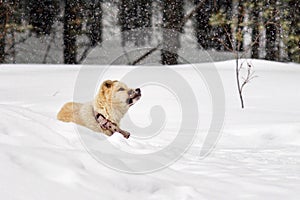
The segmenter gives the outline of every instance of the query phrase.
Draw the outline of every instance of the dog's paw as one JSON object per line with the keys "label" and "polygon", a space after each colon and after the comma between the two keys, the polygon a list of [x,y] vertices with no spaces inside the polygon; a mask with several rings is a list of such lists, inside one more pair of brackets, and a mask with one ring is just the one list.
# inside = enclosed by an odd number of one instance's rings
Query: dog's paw
{"label": "dog's paw", "polygon": [[115,133],[113,132],[111,132],[107,135],[110,136],[111,136]]}

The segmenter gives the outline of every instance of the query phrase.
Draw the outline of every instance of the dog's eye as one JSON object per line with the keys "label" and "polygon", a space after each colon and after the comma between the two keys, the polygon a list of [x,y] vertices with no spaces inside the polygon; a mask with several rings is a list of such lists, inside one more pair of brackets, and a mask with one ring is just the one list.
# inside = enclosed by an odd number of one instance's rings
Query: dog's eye
{"label": "dog's eye", "polygon": [[118,91],[124,91],[126,89],[122,88],[119,88]]}

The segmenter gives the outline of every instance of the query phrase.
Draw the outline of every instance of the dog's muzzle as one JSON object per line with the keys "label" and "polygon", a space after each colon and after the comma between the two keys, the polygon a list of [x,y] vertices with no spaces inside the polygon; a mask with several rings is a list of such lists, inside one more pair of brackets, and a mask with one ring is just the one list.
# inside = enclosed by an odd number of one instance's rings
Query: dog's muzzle
{"label": "dog's muzzle", "polygon": [[141,92],[140,88],[136,88],[138,89],[128,91],[129,98],[126,100],[126,103],[130,106],[131,106],[137,102],[141,97]]}

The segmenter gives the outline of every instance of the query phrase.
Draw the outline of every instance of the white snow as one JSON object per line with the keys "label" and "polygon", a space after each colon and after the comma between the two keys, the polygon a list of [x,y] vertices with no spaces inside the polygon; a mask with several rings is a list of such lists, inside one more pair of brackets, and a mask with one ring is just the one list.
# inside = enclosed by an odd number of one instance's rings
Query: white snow
{"label": "white snow", "polygon": [[[201,134],[185,154],[176,162],[161,170],[137,175],[119,172],[109,168],[95,160],[84,147],[74,125],[56,121],[56,113],[65,102],[72,100],[77,77],[80,66],[48,65],[0,65],[0,198],[7,200],[58,199],[87,200],[100,199],[152,199],[175,200],[206,199],[300,199],[300,94],[299,89],[300,65],[279,63],[257,60],[252,60],[257,78],[247,85],[244,92],[246,109],[242,110],[237,94],[234,66],[234,61],[218,62],[214,63],[222,79],[226,100],[226,117],[220,139],[211,154],[203,158],[198,157],[205,137]],[[133,133],[129,141],[116,134],[106,140],[117,148],[130,153],[145,154],[163,149],[176,135],[180,118],[176,117],[181,109],[177,109],[170,115],[173,106],[178,106],[177,100],[159,90],[155,91],[145,86],[142,99],[130,109],[129,115],[140,127],[151,123],[150,110],[151,102],[159,103],[160,98],[167,111],[165,129],[162,134],[149,139],[141,139],[138,132],[125,124],[121,126]],[[199,104],[201,129],[206,130],[211,119],[211,103],[203,81],[193,78],[192,69],[188,66],[176,66],[176,70],[180,71],[195,90],[199,86],[201,92],[195,95],[202,100]],[[125,66],[115,66],[107,73],[104,78],[119,79],[130,68]],[[98,140],[104,137],[89,131],[88,139],[96,145]],[[124,161],[112,152],[111,159],[126,165]],[[196,65],[203,70],[211,70],[204,64]]]}

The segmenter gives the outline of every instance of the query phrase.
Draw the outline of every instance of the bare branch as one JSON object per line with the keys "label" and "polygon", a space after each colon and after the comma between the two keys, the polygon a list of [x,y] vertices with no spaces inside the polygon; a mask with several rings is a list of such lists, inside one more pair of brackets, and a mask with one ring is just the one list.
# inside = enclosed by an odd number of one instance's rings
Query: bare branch
{"label": "bare branch", "polygon": [[93,48],[91,44],[89,46],[88,44],[85,50],[84,50],[80,58],[77,63],[80,64],[85,60],[88,55],[88,54],[92,48]]}
{"label": "bare branch", "polygon": [[126,50],[122,44],[123,53],[124,53],[128,63],[128,65],[132,65],[131,64],[130,58]]}
{"label": "bare branch", "polygon": [[[25,36],[27,37],[22,37],[17,41],[13,44],[16,45],[26,42],[26,40],[28,40],[32,35],[32,34],[30,31],[28,35]],[[12,44],[7,50],[8,54],[14,47]]]}
{"label": "bare branch", "polygon": [[253,79],[257,77],[258,76],[254,76],[254,71],[252,71],[252,67],[253,68],[251,64],[247,61],[247,65],[248,69],[247,70],[247,75],[245,79],[244,77],[244,80],[241,86],[241,93],[243,90],[244,86],[248,83]]}
{"label": "bare branch", "polygon": [[132,61],[132,65],[136,65],[137,64],[141,61],[143,60],[154,52],[159,49],[159,47],[163,44],[159,43],[157,46],[151,49],[136,60],[133,62]]}
{"label": "bare branch", "polygon": [[227,45],[224,41],[225,40],[223,40],[219,38],[214,37],[213,40],[216,40],[222,44],[224,48],[233,53],[234,53],[234,50]]}
{"label": "bare branch", "polygon": [[230,44],[232,48],[232,53],[234,51],[233,47],[234,45],[233,44],[232,37],[231,39],[230,35],[228,31],[224,26],[223,24],[222,27],[225,31],[227,37],[230,42]]}
{"label": "bare branch", "polygon": [[48,44],[47,47],[43,60],[43,64],[45,64],[49,53],[51,48],[51,45],[55,39],[55,34],[53,31],[51,39]]}

